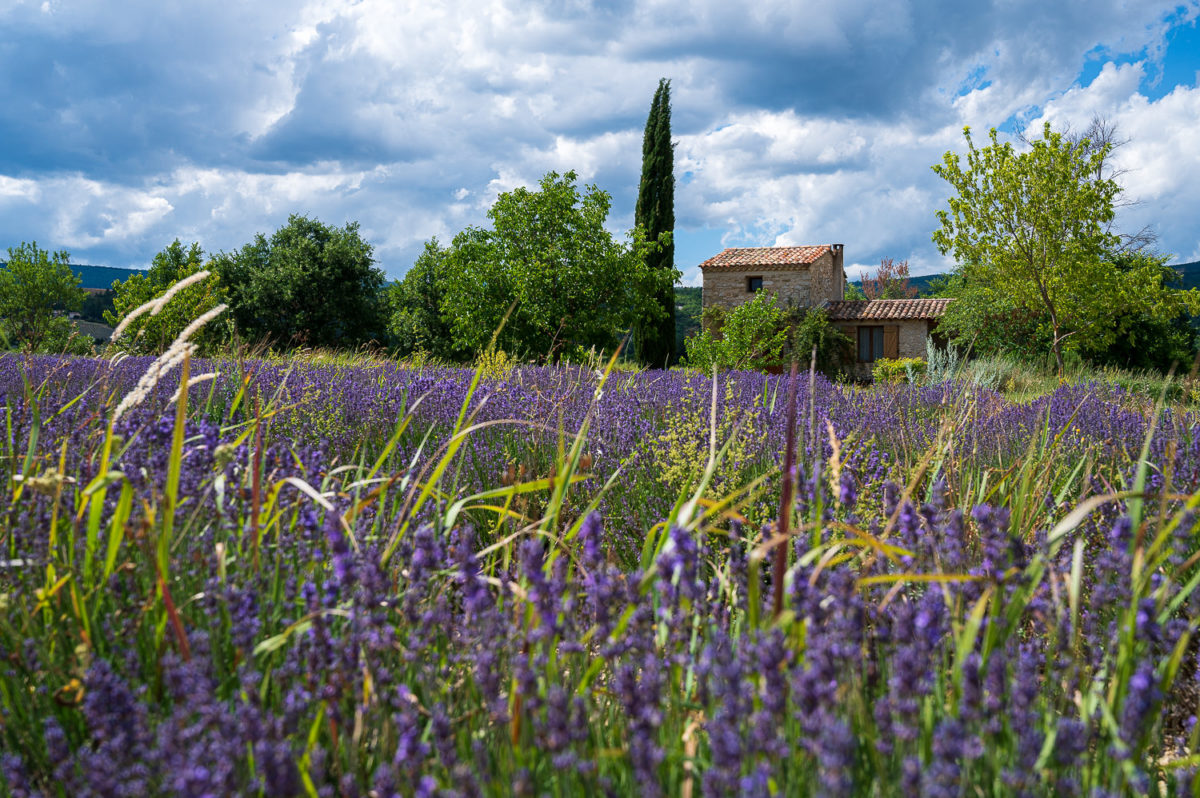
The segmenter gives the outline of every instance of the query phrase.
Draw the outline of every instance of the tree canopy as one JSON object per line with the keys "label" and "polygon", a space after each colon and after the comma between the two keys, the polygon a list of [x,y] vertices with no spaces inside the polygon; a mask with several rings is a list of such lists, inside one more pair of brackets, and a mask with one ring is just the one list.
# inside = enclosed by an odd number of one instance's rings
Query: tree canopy
{"label": "tree canopy", "polygon": [[[114,345],[133,354],[161,354],[191,322],[225,300],[225,292],[217,274],[210,275],[179,290],[157,314],[143,313],[132,319]],[[147,302],[160,297],[175,284],[192,276],[204,268],[204,254],[198,242],[186,247],[177,239],[154,256],[151,267],[145,275],[135,273],[124,281],[114,283],[113,311],[105,311],[104,318],[110,325],[117,326],[132,312]],[[210,353],[228,339],[230,332],[228,321],[219,319],[205,326],[193,339],[204,355]]]}
{"label": "tree canopy", "polygon": [[55,311],[78,310],[86,294],[80,287],[80,278],[70,269],[68,252],[62,251],[51,253],[40,248],[33,241],[8,250],[8,260],[0,270],[0,315],[4,320],[5,334],[11,341],[33,351],[42,351],[52,341],[65,343],[71,332],[70,321]]}
{"label": "tree canopy", "polygon": [[636,229],[627,241],[616,241],[604,226],[612,203],[608,194],[592,185],[581,194],[576,185],[576,174],[550,172],[542,178],[537,191],[522,187],[500,195],[488,213],[492,229],[470,227],[455,237],[446,255],[440,317],[450,325],[454,350],[475,353],[483,350],[508,314],[497,345],[510,353],[556,362],[564,355],[594,348],[611,351],[636,321],[658,319],[664,311],[655,297],[675,283],[679,273],[672,268],[649,268],[645,257],[653,248]]}
{"label": "tree canopy", "polygon": [[469,358],[472,352],[456,350],[450,322],[442,317],[442,300],[448,273],[449,251],[435,238],[426,243],[422,253],[401,281],[392,285],[388,291],[389,318],[388,331],[397,350],[404,355],[423,352],[444,360],[463,360]]}
{"label": "tree canopy", "polygon": [[1114,266],[1109,255],[1120,248],[1120,238],[1110,230],[1120,186],[1103,172],[1110,145],[1069,139],[1046,124],[1041,138],[1030,142],[1028,151],[1019,152],[1008,142],[1001,143],[994,128],[990,133],[990,145],[977,148],[966,128],[968,151],[965,164],[951,151],[933,168],[957,193],[948,200],[949,209],[937,211],[941,226],[932,236],[941,253],[952,253],[958,263],[960,300],[951,304],[941,327],[959,339],[973,338],[981,320],[997,312],[1038,319],[1038,330],[1046,334],[1061,374],[1065,349],[1104,348],[1115,339],[1129,313],[1175,314],[1181,306],[1200,309],[1196,293],[1172,291],[1164,286],[1160,271],[1148,266],[1122,271]]}
{"label": "tree canopy", "polygon": [[381,289],[385,280],[382,270],[375,267],[372,246],[360,236],[358,223],[352,222],[338,229],[302,215],[294,215],[268,239],[261,234],[237,252],[215,256],[212,264],[226,290],[239,333],[253,340],[267,340],[282,347],[295,345],[349,347],[383,339],[386,319]]}
{"label": "tree canopy", "polygon": [[[671,134],[670,81],[662,78],[655,93],[644,130],[642,172],[635,212],[635,223],[643,232],[647,240],[660,243],[658,249],[647,253],[647,265],[653,269],[674,270],[674,245],[672,241],[674,226],[674,154]],[[644,365],[662,368],[676,359],[675,330],[675,301],[673,285],[660,286],[654,298],[663,313],[636,321],[635,336],[638,360]]]}

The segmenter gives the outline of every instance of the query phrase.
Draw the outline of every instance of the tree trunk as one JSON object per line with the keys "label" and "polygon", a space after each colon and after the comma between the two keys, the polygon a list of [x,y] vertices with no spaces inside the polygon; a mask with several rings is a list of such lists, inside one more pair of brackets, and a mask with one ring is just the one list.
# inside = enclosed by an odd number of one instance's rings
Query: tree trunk
{"label": "tree trunk", "polygon": [[1057,370],[1057,375],[1060,379],[1064,377],[1065,373],[1065,366],[1062,351],[1062,339],[1059,337],[1057,328],[1056,327],[1053,342],[1053,348],[1056,360]]}

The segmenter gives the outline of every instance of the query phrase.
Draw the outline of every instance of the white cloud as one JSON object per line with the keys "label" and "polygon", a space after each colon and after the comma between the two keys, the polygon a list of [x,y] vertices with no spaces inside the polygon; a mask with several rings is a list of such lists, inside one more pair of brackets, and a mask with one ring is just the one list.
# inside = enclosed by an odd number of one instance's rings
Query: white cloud
{"label": "white cloud", "polygon": [[1196,208],[1200,206],[1200,160],[1197,156],[1196,131],[1200,129],[1200,86],[1177,86],[1169,94],[1152,101],[1137,91],[1137,85],[1128,79],[1127,73],[1140,74],[1140,63],[1120,68],[1105,67],[1091,86],[1072,90],[1047,106],[1043,115],[1030,123],[1039,127],[1044,120],[1058,128],[1084,129],[1096,114],[1117,126],[1118,137],[1126,142],[1115,151],[1113,159],[1129,205],[1118,212],[1118,230],[1133,232],[1150,225],[1160,236],[1159,247],[1185,261],[1199,259],[1200,239],[1196,238]]}
{"label": "white cloud", "polygon": [[[1196,88],[1186,86],[1153,101],[1139,94],[1146,75],[1156,72],[1169,26],[1196,17],[1199,0],[1181,6],[1120,0],[1068,5],[1029,0],[968,4],[955,0],[766,0],[747,7],[716,0],[619,0],[610,4],[472,0],[419,4],[378,0],[224,5],[133,0],[116,7],[79,0],[55,0],[48,15],[35,3],[0,2],[0,69],[12,76],[0,90],[0,235],[77,248],[76,261],[137,266],[178,235],[213,250],[236,247],[301,212],[335,224],[358,219],[391,274],[403,273],[426,239],[479,223],[499,192],[534,183],[548,170],[574,170],[614,195],[613,230],[629,227],[640,162],[641,127],[659,76],[673,77],[681,264],[690,230],[707,246],[717,236],[731,244],[843,242],[851,264],[871,265],[883,256],[908,257],[917,272],[945,268],[928,239],[946,189],[928,168],[948,149],[962,150],[961,126],[984,129],[1015,116],[1087,121],[1094,109],[1114,117],[1134,142],[1122,152],[1130,193],[1144,200],[1129,218],[1156,220],[1168,247],[1189,255],[1200,248],[1188,210],[1200,203],[1198,165],[1186,138],[1196,127]],[[1087,58],[1127,61],[1136,63],[1105,66],[1088,86],[1073,86]]]}

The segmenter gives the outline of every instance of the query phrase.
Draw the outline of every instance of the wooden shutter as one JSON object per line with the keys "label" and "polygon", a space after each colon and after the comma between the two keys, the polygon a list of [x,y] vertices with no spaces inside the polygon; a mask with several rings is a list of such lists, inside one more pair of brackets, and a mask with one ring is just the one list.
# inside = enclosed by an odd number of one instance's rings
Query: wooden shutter
{"label": "wooden shutter", "polygon": [[891,359],[899,358],[898,345],[899,326],[895,325],[884,326],[883,357]]}
{"label": "wooden shutter", "polygon": [[857,344],[857,327],[850,325],[838,325],[838,330]]}

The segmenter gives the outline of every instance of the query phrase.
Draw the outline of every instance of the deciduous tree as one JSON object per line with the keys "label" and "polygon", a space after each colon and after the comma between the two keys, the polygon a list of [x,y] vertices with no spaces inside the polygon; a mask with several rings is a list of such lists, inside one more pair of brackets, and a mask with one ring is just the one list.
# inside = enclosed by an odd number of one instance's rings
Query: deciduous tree
{"label": "deciduous tree", "polygon": [[382,287],[386,277],[375,265],[372,246],[360,236],[358,223],[352,222],[338,229],[302,215],[294,215],[268,239],[261,234],[236,253],[217,255],[212,264],[227,289],[231,308],[239,332],[253,340],[267,340],[282,346],[302,345],[332,347],[351,347],[373,341],[383,341],[386,322]]}
{"label": "deciduous tree", "polygon": [[889,257],[883,257],[874,277],[863,276],[862,283],[862,291],[866,299],[894,299],[913,298],[917,296],[918,292],[917,288],[909,283],[909,265],[907,260],[897,261]]}
{"label": "deciduous tree", "polygon": [[1001,143],[993,128],[989,145],[978,149],[966,129],[968,149],[965,164],[951,151],[932,169],[957,191],[938,215],[941,225],[932,238],[942,253],[953,253],[963,278],[961,300],[952,303],[941,325],[958,338],[971,338],[973,318],[989,308],[1005,307],[1043,317],[1060,374],[1064,367],[1063,352],[1070,348],[1104,348],[1118,332],[1122,313],[1173,313],[1179,306],[1200,307],[1196,294],[1167,290],[1157,269],[1141,268],[1122,273],[1105,256],[1119,247],[1120,239],[1110,228],[1120,186],[1102,173],[1109,146],[1072,141],[1045,126],[1042,138],[1030,142],[1029,150],[1019,153],[1009,142]]}
{"label": "deciduous tree", "polygon": [[773,293],[758,291],[753,299],[728,310],[715,305],[706,312],[704,329],[686,340],[686,365],[708,372],[715,366],[720,370],[764,370],[784,367],[794,359],[807,369],[814,347],[817,351],[817,369],[831,378],[842,375],[853,356],[852,341],[832,324],[823,308],[779,307]]}
{"label": "deciduous tree", "polygon": [[679,274],[672,268],[649,268],[645,256],[653,248],[636,229],[627,241],[616,241],[604,226],[612,202],[608,194],[591,185],[581,195],[575,184],[576,173],[550,173],[543,177],[536,192],[523,187],[500,195],[488,214],[493,228],[470,228],[454,238],[447,257],[441,315],[450,322],[455,349],[475,353],[484,349],[512,306],[498,345],[509,353],[557,362],[563,354],[593,348],[610,351],[637,319],[657,320],[664,311],[656,298],[673,285]]}
{"label": "deciduous tree", "polygon": [[8,250],[8,260],[0,270],[0,315],[4,320],[5,331],[11,342],[37,352],[50,340],[64,340],[71,323],[58,312],[79,309],[86,294],[80,287],[80,278],[70,269],[68,252],[62,251],[51,253],[40,248],[33,241]]}
{"label": "deciduous tree", "polygon": [[449,250],[442,247],[436,238],[426,243],[425,249],[401,281],[392,285],[388,290],[389,317],[388,331],[397,350],[405,355],[420,351],[445,360],[467,360],[473,352],[455,350],[451,325],[442,315],[442,300],[448,274]]}
{"label": "deciduous tree", "polygon": [[[193,320],[225,301],[225,292],[216,273],[179,289],[157,314],[143,313],[130,320],[114,346],[134,354],[161,354]],[[151,266],[145,275],[134,273],[124,281],[114,283],[113,311],[105,311],[104,318],[110,325],[117,326],[132,312],[147,302],[160,297],[179,282],[187,279],[204,268],[204,254],[198,242],[186,247],[177,239],[154,256]],[[231,332],[228,319],[218,319],[204,326],[193,339],[203,354],[210,354],[227,341]]]}

